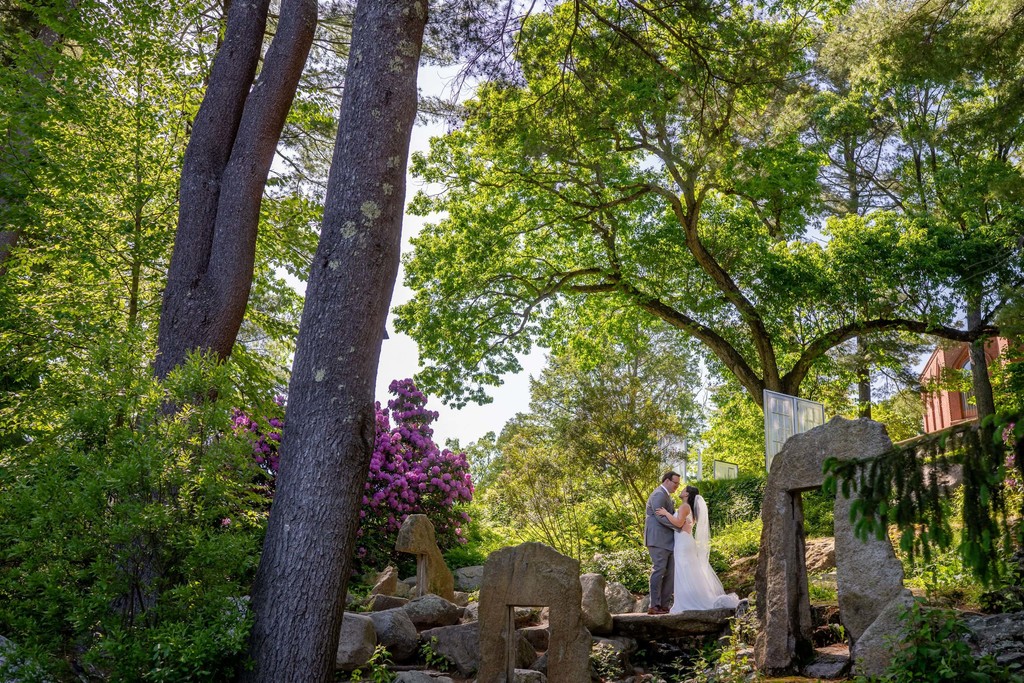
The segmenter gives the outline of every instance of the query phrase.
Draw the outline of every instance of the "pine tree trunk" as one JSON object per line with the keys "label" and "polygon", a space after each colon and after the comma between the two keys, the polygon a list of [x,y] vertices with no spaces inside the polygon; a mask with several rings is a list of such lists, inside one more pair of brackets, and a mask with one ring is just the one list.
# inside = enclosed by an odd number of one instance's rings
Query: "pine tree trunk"
{"label": "pine tree trunk", "polygon": [[270,0],[236,0],[230,4],[224,41],[216,55],[205,97],[195,120],[183,163],[178,226],[164,294],[158,336],[158,353],[154,368],[156,375],[162,378],[184,361],[188,353],[198,349],[225,358],[230,354],[243,319],[252,283],[258,222],[263,191],[277,145],[313,39],[317,17],[317,0],[283,0],[276,33],[255,84],[253,80],[262,50]]}
{"label": "pine tree trunk", "polygon": [[861,334],[857,338],[857,364],[858,386],[858,417],[871,419],[871,403],[872,399],[870,369],[867,357],[868,351],[868,347],[867,338]]}
{"label": "pine tree trunk", "polygon": [[[983,419],[987,416],[995,414],[994,396],[988,369],[988,362],[985,352],[987,337],[981,337],[970,344],[969,349],[972,377],[972,384],[976,402],[978,418]],[[982,326],[981,299],[980,294],[968,294],[967,313],[967,326],[969,331],[979,330]]]}
{"label": "pine tree trunk", "polygon": [[256,665],[243,679],[268,683],[332,681],[345,594],[375,430],[374,389],[383,331],[398,268],[409,142],[417,105],[416,76],[426,17],[425,0],[360,0],[357,6],[337,139],[333,156],[320,241],[311,267],[289,392],[288,427],[282,446],[280,473],[261,560],[251,596],[256,617],[249,648]]}

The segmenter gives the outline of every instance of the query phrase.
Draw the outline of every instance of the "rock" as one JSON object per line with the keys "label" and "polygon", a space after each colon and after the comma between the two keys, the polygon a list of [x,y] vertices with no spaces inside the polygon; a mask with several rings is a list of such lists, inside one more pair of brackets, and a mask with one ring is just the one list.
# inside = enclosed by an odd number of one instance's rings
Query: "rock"
{"label": "rock", "polygon": [[805,559],[806,570],[810,574],[817,574],[830,571],[835,568],[835,543],[834,538],[822,538],[820,539],[813,539],[806,542]]}
{"label": "rock", "polygon": [[463,609],[462,622],[476,621],[478,620],[479,604],[478,602],[472,602]]}
{"label": "rock", "polygon": [[371,590],[369,594],[374,595],[380,594],[390,596],[395,594],[398,582],[398,573],[396,568],[389,565],[378,576],[374,586]]}
{"label": "rock", "polygon": [[650,594],[645,594],[637,601],[635,607],[631,611],[631,613],[646,614],[646,613],[650,607]]}
{"label": "rock", "polygon": [[633,612],[637,602],[636,598],[633,595],[623,584],[616,582],[608,582],[605,587],[605,596],[608,609],[611,614],[621,614]]}
{"label": "rock", "polygon": [[469,603],[469,595],[464,592],[456,590],[454,593],[454,597],[452,602],[458,606],[462,607],[466,607]]}
{"label": "rock", "polygon": [[[469,623],[426,630],[420,633],[420,642],[427,644],[437,653],[447,658],[455,667],[461,676],[468,677],[475,675],[481,663],[480,640],[480,626],[478,621]],[[536,660],[536,653],[523,636],[517,632],[516,668],[527,668]]]}
{"label": "rock", "polygon": [[[417,594],[422,595],[428,592],[439,596],[449,601],[454,601],[454,577],[444,562],[443,557],[436,543],[434,527],[425,514],[414,514],[408,516],[399,529],[395,547],[397,551],[417,555]],[[421,572],[425,572],[425,579],[420,580]]]}
{"label": "rock", "polygon": [[530,669],[517,669],[514,670],[513,679],[514,683],[547,683],[547,679],[544,673]]}
{"label": "rock", "polygon": [[[480,590],[479,624],[480,628],[480,681],[496,681],[505,672],[509,637],[524,638],[520,633],[508,633],[508,610],[513,607],[528,605],[545,605],[549,607],[549,648],[547,654],[547,677],[559,683],[590,683],[589,663],[591,636],[583,624],[582,609],[582,592],[578,562],[540,543],[525,543],[518,546],[502,548],[488,557]],[[522,667],[533,664],[533,656]]]}
{"label": "rock", "polygon": [[846,678],[849,672],[851,663],[847,646],[840,645],[816,650],[815,658],[800,669],[801,675],[808,678],[828,680]]}
{"label": "rock", "polygon": [[516,629],[539,624],[542,620],[541,615],[543,610],[533,607],[514,607],[514,621]]}
{"label": "rock", "polygon": [[628,672],[633,670],[629,657],[638,651],[638,643],[634,638],[621,637],[605,638],[597,637],[593,638],[592,648],[605,648],[611,652],[619,669],[624,672]]}
{"label": "rock", "polygon": [[[867,676],[879,676],[884,672],[892,658],[892,642],[899,643],[903,640],[901,635],[904,631],[904,625],[900,618],[901,613],[909,609],[915,600],[909,590],[904,589],[896,598],[890,601],[854,643],[851,653],[854,673]],[[845,620],[846,612],[840,607]]]}
{"label": "rock", "polygon": [[396,678],[394,679],[393,683],[453,683],[453,679],[449,677],[439,675],[435,676],[423,671],[405,671],[397,674]]}
{"label": "rock", "polygon": [[[409,598],[412,596],[413,589],[409,584],[404,581],[398,581],[396,584],[394,593],[394,597]],[[413,577],[414,585],[415,583],[415,577]]]}
{"label": "rock", "polygon": [[462,615],[463,609],[435,594],[429,594],[413,599],[403,606],[413,624],[419,629],[426,629],[452,625],[457,623]]}
{"label": "rock", "polygon": [[404,609],[396,608],[379,612],[373,612],[368,615],[373,623],[377,637],[377,642],[386,647],[395,661],[400,663],[406,661],[416,654],[419,644],[418,632],[415,626]]}
{"label": "rock", "polygon": [[369,616],[348,612],[344,612],[336,657],[336,668],[348,671],[363,666],[373,654],[377,641],[373,620]]}
{"label": "rock", "polygon": [[966,639],[978,655],[992,655],[1000,665],[1014,667],[1024,667],[1024,611],[991,615],[970,614],[964,615],[963,620],[972,633]]}
{"label": "rock", "polygon": [[611,633],[612,621],[605,594],[606,583],[603,575],[596,573],[590,573],[580,576],[582,595],[581,607],[584,626],[594,635],[605,635]]}
{"label": "rock", "polygon": [[383,611],[402,607],[408,603],[409,599],[386,595],[378,594],[369,596],[365,604],[368,611],[375,612]]}
{"label": "rock", "polygon": [[471,566],[458,569],[453,572],[454,576],[455,586],[458,590],[468,592],[479,591],[483,576],[483,566]]}
{"label": "rock", "polygon": [[541,651],[546,651],[549,646],[549,631],[548,626],[543,625],[525,627],[518,630],[526,639],[530,643],[534,650]]}
{"label": "rock", "polygon": [[613,620],[613,632],[617,635],[645,641],[662,641],[683,636],[704,635],[716,635],[728,626],[729,620],[735,616],[735,610],[731,609],[685,611],[677,614],[659,615],[635,614],[614,615]]}

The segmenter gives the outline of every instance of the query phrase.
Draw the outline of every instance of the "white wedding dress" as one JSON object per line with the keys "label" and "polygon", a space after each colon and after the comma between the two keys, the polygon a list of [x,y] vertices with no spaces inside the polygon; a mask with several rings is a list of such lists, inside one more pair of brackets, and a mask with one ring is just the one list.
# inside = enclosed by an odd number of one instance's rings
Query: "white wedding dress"
{"label": "white wedding dress", "polygon": [[708,610],[722,608],[735,609],[739,603],[739,597],[734,593],[725,593],[722,584],[709,564],[710,540],[710,533],[707,508],[703,498],[697,495],[694,507],[697,518],[693,534],[681,531],[675,534],[673,559],[674,565],[674,601],[669,613],[673,614],[693,610]]}

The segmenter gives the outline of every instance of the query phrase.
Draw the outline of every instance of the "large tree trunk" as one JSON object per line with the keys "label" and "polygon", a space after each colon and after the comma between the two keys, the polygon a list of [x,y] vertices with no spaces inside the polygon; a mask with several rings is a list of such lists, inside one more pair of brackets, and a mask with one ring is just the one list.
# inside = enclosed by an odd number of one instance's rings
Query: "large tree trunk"
{"label": "large tree trunk", "polygon": [[205,96],[192,130],[183,164],[178,225],[161,312],[155,373],[162,378],[183,361],[189,352],[199,349],[225,358],[230,354],[245,312],[252,280],[259,211],[269,169],[313,39],[317,16],[317,0],[283,0],[277,31],[265,57],[258,80],[253,84],[266,28],[269,0],[236,0],[230,4],[224,41],[216,56]]}
{"label": "large tree trunk", "polygon": [[872,399],[870,365],[868,358],[868,339],[863,335],[857,335],[857,353],[856,357],[858,382],[858,416],[870,419],[872,414]]}
{"label": "large tree trunk", "polygon": [[[978,418],[983,419],[987,416],[995,414],[994,396],[988,369],[988,362],[985,352],[985,348],[988,338],[983,335],[969,345],[972,377],[972,383],[976,402]],[[967,308],[967,326],[969,331],[979,330],[983,323],[981,309],[982,305],[980,293],[973,293],[968,295]]]}
{"label": "large tree trunk", "polygon": [[244,679],[269,683],[329,681],[332,677],[363,492],[374,436],[374,389],[382,335],[398,269],[409,142],[417,105],[416,76],[426,17],[425,0],[360,0],[357,6],[335,150],[332,161],[320,241],[311,267],[289,392],[288,427],[282,446],[280,473],[261,560],[252,593],[256,618],[249,647],[256,666]]}

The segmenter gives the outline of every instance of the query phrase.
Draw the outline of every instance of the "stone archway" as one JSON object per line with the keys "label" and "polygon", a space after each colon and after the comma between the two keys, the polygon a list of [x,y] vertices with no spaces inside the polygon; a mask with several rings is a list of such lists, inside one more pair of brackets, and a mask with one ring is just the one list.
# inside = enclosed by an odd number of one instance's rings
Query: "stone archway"
{"label": "stone archway", "polygon": [[[762,513],[763,526],[756,578],[757,612],[760,628],[755,647],[755,659],[759,670],[771,674],[791,671],[813,653],[811,612],[808,594],[801,492],[821,487],[825,478],[821,471],[826,458],[848,459],[874,457],[893,447],[883,425],[867,419],[849,420],[837,416],[826,424],[790,438],[773,461],[766,485]],[[899,612],[912,601],[911,593],[903,587],[903,570],[888,539],[860,541],[853,533],[849,514],[852,501],[838,494],[834,506],[834,528],[838,595],[841,620],[849,637],[854,669],[868,675],[881,673],[890,659],[883,636],[897,632]]]}
{"label": "stone archway", "polygon": [[563,555],[542,543],[528,542],[491,553],[484,566],[479,605],[480,651],[479,683],[504,683],[513,679],[516,632],[512,610],[517,606],[546,606],[550,608],[547,680],[560,683],[590,683],[590,659],[592,636],[584,626],[581,607],[582,595],[578,561]]}

